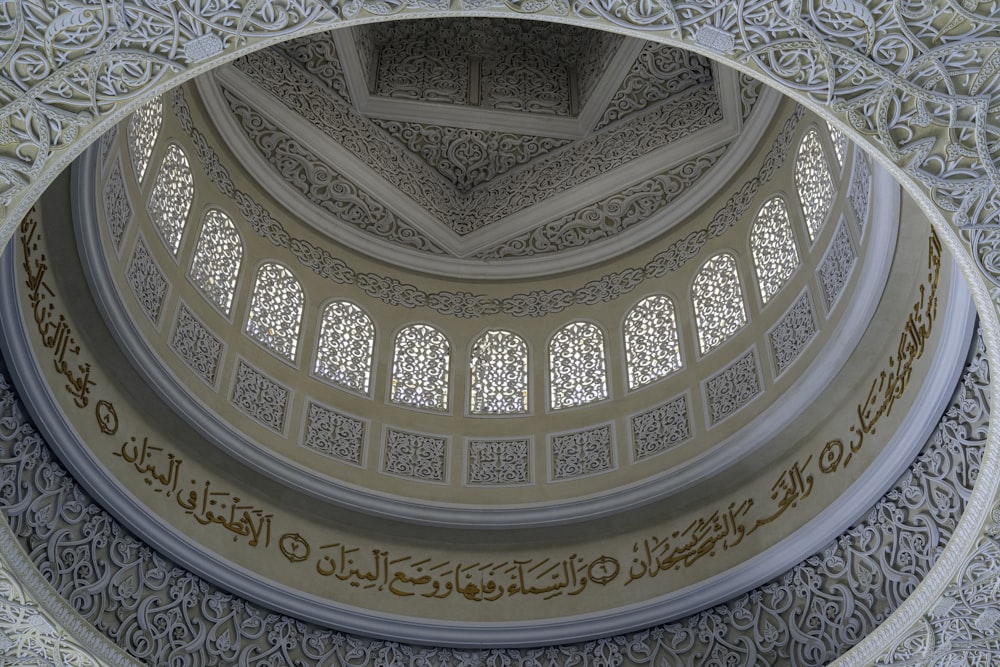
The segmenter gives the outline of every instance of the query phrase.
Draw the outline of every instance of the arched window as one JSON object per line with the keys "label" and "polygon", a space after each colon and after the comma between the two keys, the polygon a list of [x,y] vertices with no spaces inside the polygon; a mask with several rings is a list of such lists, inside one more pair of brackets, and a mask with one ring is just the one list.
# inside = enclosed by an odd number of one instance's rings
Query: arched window
{"label": "arched window", "polygon": [[666,296],[655,295],[642,299],[628,312],[624,324],[624,334],[628,380],[630,390],[653,382],[679,369],[681,365],[680,345],[673,302]]}
{"label": "arched window", "polygon": [[831,141],[839,167],[843,168],[848,144],[847,135],[836,128],[828,122],[827,124]]}
{"label": "arched window", "polygon": [[193,257],[190,273],[191,279],[207,298],[215,304],[227,315],[230,311],[243,255],[243,245],[233,222],[226,214],[214,208],[206,214]]}
{"label": "arched window", "polygon": [[167,247],[176,255],[179,248],[181,239],[193,198],[193,178],[187,157],[181,148],[175,144],[170,144],[158,170],[148,204],[148,210],[154,224]]}
{"label": "arched window", "polygon": [[800,262],[787,209],[783,200],[779,195],[767,201],[758,213],[750,234],[750,246],[762,300],[765,304],[782,288]]}
{"label": "arched window", "polygon": [[411,406],[444,411],[448,409],[450,354],[450,345],[446,337],[434,327],[422,324],[415,324],[400,330],[394,342],[393,365],[390,393],[392,402]]}
{"label": "arched window", "polygon": [[574,322],[565,326],[554,335],[549,345],[550,405],[551,409],[562,409],[602,400],[608,397],[604,336],[596,325],[585,322]]}
{"label": "arched window", "polygon": [[154,146],[158,137],[163,115],[162,99],[158,97],[152,100],[134,112],[130,119],[127,129],[127,140],[130,158],[135,171],[137,180],[142,183],[145,177]]}
{"label": "arched window", "polygon": [[475,414],[511,414],[528,412],[528,354],[526,342],[519,335],[503,330],[487,331],[476,340],[472,347],[470,362],[471,385],[470,396],[471,412]]}
{"label": "arched window", "polygon": [[798,194],[806,220],[810,241],[815,240],[833,203],[834,195],[834,185],[818,134],[815,129],[810,129],[803,138],[798,151],[794,173],[795,182]]}
{"label": "arched window", "polygon": [[372,366],[375,329],[371,319],[360,307],[348,301],[336,301],[327,306],[323,314],[314,370],[316,374],[340,386],[365,394],[369,392]]}
{"label": "arched window", "polygon": [[276,353],[293,361],[296,353],[304,302],[303,290],[291,272],[282,265],[274,263],[265,263],[258,269],[245,330],[248,335]]}
{"label": "arched window", "polygon": [[696,276],[692,288],[692,296],[701,354],[705,354],[725,341],[747,323],[747,316],[735,258],[730,253],[721,253],[708,260]]}

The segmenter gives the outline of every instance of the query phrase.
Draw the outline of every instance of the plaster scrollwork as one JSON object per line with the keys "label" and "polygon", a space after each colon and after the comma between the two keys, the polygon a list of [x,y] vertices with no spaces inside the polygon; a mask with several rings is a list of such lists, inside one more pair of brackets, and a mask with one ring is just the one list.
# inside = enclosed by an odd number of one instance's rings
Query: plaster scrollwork
{"label": "plaster scrollwork", "polygon": [[687,395],[682,395],[664,403],[649,411],[634,416],[630,419],[634,461],[640,461],[678,446],[689,440],[693,434],[689,411]]}
{"label": "plaster scrollwork", "polygon": [[860,230],[863,234],[867,222],[871,188],[871,169],[868,156],[859,151],[855,153],[856,157],[848,193],[849,200]]}
{"label": "plaster scrollwork", "polygon": [[467,444],[467,484],[475,486],[495,486],[531,483],[531,468],[529,458],[531,451],[531,440],[527,438],[511,439],[470,440]]}
{"label": "plaster scrollwork", "polygon": [[[0,374],[0,508],[34,566],[78,613],[133,657],[147,664],[185,664],[222,667],[353,665],[430,664],[452,667],[491,665],[565,667],[591,663],[596,655],[612,665],[697,667],[709,656],[716,664],[820,666],[829,662],[870,632],[906,599],[940,555],[970,498],[983,454],[989,426],[989,368],[982,338],[977,338],[963,376],[935,431],[910,468],[878,503],[841,537],[782,576],[728,602],[676,622],[586,643],[523,649],[469,650],[416,646],[365,638],[316,627],[260,608],[177,567],[131,535],[82,491],[34,428],[6,377]],[[982,580],[982,560],[973,555],[964,569],[966,584]],[[960,618],[958,604],[942,616]]]}
{"label": "plaster scrollwork", "polygon": [[385,275],[358,272],[324,248],[304,239],[291,237],[278,220],[250,195],[237,188],[219,156],[202,133],[194,127],[189,106],[181,89],[175,89],[171,95],[173,110],[182,128],[190,137],[203,170],[221,194],[231,199],[251,230],[272,244],[289,249],[305,267],[337,284],[354,284],[367,295],[389,304],[411,308],[427,307],[441,314],[464,318],[501,313],[517,317],[540,317],[561,312],[575,304],[591,305],[614,300],[634,290],[646,280],[660,278],[686,265],[712,239],[720,236],[740,222],[757,194],[773,177],[786,158],[797,126],[805,114],[804,108],[798,107],[784,125],[762,161],[757,175],[741,185],[706,226],[669,245],[641,267],[632,267],[606,275],[572,290],[559,288],[521,293],[506,297],[495,297],[467,292],[425,292],[418,287]]}
{"label": "plaster scrollwork", "polygon": [[132,218],[132,206],[124,183],[121,163],[117,162],[109,177],[103,192],[104,211],[110,236],[116,250],[119,251],[121,247],[121,242],[127,227]]}
{"label": "plaster scrollwork", "polygon": [[351,103],[350,93],[344,75],[342,63],[337,53],[335,44],[329,33],[321,33],[295,39],[278,47],[287,58],[298,63],[307,71],[321,80],[324,84],[347,102]]}
{"label": "plaster scrollwork", "polygon": [[397,244],[435,254],[443,253],[439,246],[415,229],[356,183],[256,111],[253,107],[227,89],[222,91],[230,110],[254,145],[283,179],[311,202],[334,216],[338,220]]}
{"label": "plaster scrollwork", "polygon": [[362,465],[367,426],[365,421],[349,416],[310,401],[308,407],[306,426],[302,445],[307,448],[355,465]]}
{"label": "plaster scrollwork", "polygon": [[387,428],[385,436],[382,472],[392,475],[430,482],[446,482],[449,442],[447,437],[413,433]]}
{"label": "plaster scrollwork", "polygon": [[170,346],[191,370],[209,385],[215,386],[224,346],[222,341],[182,302],[177,314]]}
{"label": "plaster scrollwork", "polygon": [[291,392],[288,388],[275,381],[240,358],[237,366],[230,401],[240,410],[263,425],[279,433],[283,432]]}
{"label": "plaster scrollwork", "polygon": [[598,427],[576,432],[552,436],[550,441],[551,469],[551,480],[556,481],[573,479],[611,471],[616,467],[614,452],[613,425],[607,424]]}
{"label": "plaster scrollwork", "polygon": [[818,331],[817,320],[810,294],[807,289],[796,300],[777,324],[768,333],[768,339],[776,372],[779,376],[794,361]]}
{"label": "plaster scrollwork", "polygon": [[756,352],[752,349],[721,371],[705,381],[705,393],[709,410],[710,424],[715,425],[739,410],[751,401],[763,391],[763,383]]}
{"label": "plaster scrollwork", "polygon": [[150,252],[144,240],[140,237],[136,243],[130,260],[125,272],[125,279],[130,286],[140,307],[154,325],[158,325],[164,300],[169,287],[169,283]]}
{"label": "plaster scrollwork", "polygon": [[712,82],[713,77],[709,61],[704,57],[685,50],[657,43],[648,43],[643,49],[600,118],[595,129],[600,129],[611,123],[625,118],[690,87]]}
{"label": "plaster scrollwork", "polygon": [[379,55],[375,83],[375,95],[462,105],[468,98],[468,54],[446,40],[424,40],[417,49],[413,43],[401,42],[390,42],[383,45]]}
{"label": "plaster scrollwork", "polygon": [[841,221],[817,271],[819,276],[827,311],[831,310],[846,285],[857,259],[857,255],[845,224]]}

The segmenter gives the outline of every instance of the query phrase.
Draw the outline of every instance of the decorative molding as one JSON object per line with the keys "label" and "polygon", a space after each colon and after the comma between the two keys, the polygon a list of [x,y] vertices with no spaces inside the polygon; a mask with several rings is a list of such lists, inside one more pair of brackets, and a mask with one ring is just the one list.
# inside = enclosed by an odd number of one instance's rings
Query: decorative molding
{"label": "decorative molding", "polygon": [[832,310],[847,283],[857,258],[854,246],[843,220],[841,220],[818,268],[817,273],[823,292],[824,304],[828,313]]}
{"label": "decorative molding", "polygon": [[291,236],[277,219],[249,194],[238,189],[217,154],[203,134],[195,128],[187,102],[181,89],[175,89],[171,94],[173,108],[182,128],[191,138],[197,156],[209,178],[223,195],[229,198],[253,231],[276,246],[288,248],[302,264],[318,275],[337,284],[353,284],[369,296],[392,305],[412,308],[427,307],[441,314],[469,318],[501,313],[517,317],[539,317],[561,312],[574,304],[591,305],[614,300],[634,290],[646,280],[659,278],[678,269],[695,257],[707,242],[723,234],[742,220],[760,188],[770,181],[787,156],[797,125],[806,111],[797,106],[762,161],[757,175],[738,188],[705,228],[693,231],[665,248],[642,267],[629,268],[609,274],[572,290],[558,288],[498,297],[468,292],[443,291],[428,293],[415,286],[381,274],[357,271],[322,247],[304,239]]}
{"label": "decorative molding", "polygon": [[763,392],[763,382],[757,357],[755,346],[724,369],[702,383],[709,414],[709,426],[714,426],[738,411]]}
{"label": "decorative molding", "polygon": [[158,326],[163,304],[169,287],[169,283],[149,251],[144,239],[140,234],[135,244],[131,258],[125,272],[125,280],[129,285],[141,309],[155,326]]}
{"label": "decorative molding", "polygon": [[690,440],[693,436],[693,431],[687,394],[683,394],[665,402],[653,409],[633,416],[630,419],[633,462],[639,462],[674,448]]}
{"label": "decorative molding", "polygon": [[227,88],[223,87],[222,92],[230,111],[254,146],[286,183],[308,200],[340,221],[395,244],[434,254],[445,252],[438,245],[400,217],[356,183],[256,111],[253,107]]}
{"label": "decorative molding", "polygon": [[[362,666],[385,664],[388,658],[454,667],[495,659],[516,667],[530,667],[546,656],[551,667],[570,667],[598,654],[615,664],[658,665],[664,662],[692,667],[708,655],[738,665],[757,658],[769,664],[788,662],[803,667],[825,665],[871,631],[904,600],[939,557],[970,498],[988,434],[989,372],[982,338],[977,339],[966,370],[942,419],[913,465],[874,508],[836,540],[783,575],[730,601],[677,621],[590,642],[547,648],[450,649],[385,641],[324,629],[271,612],[222,590],[171,563],[132,535],[82,492],[32,426],[7,378],[0,375],[0,477],[0,503],[11,529],[37,569],[80,615],[131,655],[146,664],[168,664],[179,651],[197,664],[253,667],[253,657],[273,651],[272,632],[283,638],[274,665],[347,663]],[[968,566],[963,572],[977,578],[982,569]]]}
{"label": "decorative molding", "polygon": [[386,474],[427,482],[447,482],[449,437],[408,432],[386,427],[384,438],[381,471]]}
{"label": "decorative molding", "polygon": [[368,421],[350,416],[310,400],[307,404],[306,423],[302,438],[302,446],[306,448],[356,466],[364,466],[365,446],[368,428]]}
{"label": "decorative molding", "polygon": [[818,331],[818,325],[810,291],[807,287],[789,308],[775,326],[768,331],[768,340],[776,377],[781,375],[794,361],[813,338]]}
{"label": "decorative molding", "polygon": [[549,436],[550,460],[550,481],[562,481],[581,478],[608,472],[617,468],[614,443],[614,422],[583,430],[557,435]]}
{"label": "decorative molding", "polygon": [[531,466],[532,442],[530,438],[495,438],[493,439],[470,439],[466,441],[466,483],[471,486],[510,486],[528,484],[532,483]]}
{"label": "decorative molding", "polygon": [[288,388],[275,381],[242,359],[238,357],[229,401],[247,415],[268,428],[279,433],[284,433],[285,421],[291,392]]}
{"label": "decorative molding", "polygon": [[103,194],[104,214],[110,236],[114,246],[116,253],[120,253],[122,239],[133,215],[133,211],[128,193],[124,183],[122,166],[119,158],[107,179]]}
{"label": "decorative molding", "polygon": [[179,306],[170,343],[171,347],[182,361],[202,380],[214,388],[217,384],[219,367],[221,363],[224,344],[182,301]]}

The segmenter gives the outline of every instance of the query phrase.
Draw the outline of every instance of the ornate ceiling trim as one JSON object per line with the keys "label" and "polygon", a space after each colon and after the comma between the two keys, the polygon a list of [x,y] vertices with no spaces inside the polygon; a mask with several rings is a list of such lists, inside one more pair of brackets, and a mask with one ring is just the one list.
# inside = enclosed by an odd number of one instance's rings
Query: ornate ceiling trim
{"label": "ornate ceiling trim", "polygon": [[[197,656],[200,664],[248,667],[267,657],[280,665],[340,662],[364,666],[425,661],[449,667],[474,664],[537,665],[539,660],[553,667],[576,665],[597,653],[613,664],[657,665],[665,661],[692,666],[708,655],[723,664],[772,664],[785,660],[802,667],[825,664],[877,627],[910,593],[938,559],[968,502],[987,438],[989,377],[982,339],[976,338],[964,372],[937,427],[912,465],[874,508],[826,548],[772,581],[729,602],[681,620],[586,643],[536,648],[447,648],[415,646],[328,630],[270,612],[222,590],[173,564],[128,533],[113,517],[93,502],[54,457],[45,439],[66,434],[38,435],[6,378],[0,375],[0,479],[9,481],[0,488],[0,504],[9,523],[0,529],[3,541],[15,534],[34,566],[33,572],[45,572],[52,586],[88,621],[134,657],[148,664],[170,664],[174,655]],[[977,556],[980,563],[995,563],[1000,552],[987,541]],[[519,647],[544,641],[535,630],[517,633]],[[918,651],[924,648],[918,638],[907,645]],[[966,567],[979,572],[974,558]],[[398,635],[400,619],[391,621]]]}

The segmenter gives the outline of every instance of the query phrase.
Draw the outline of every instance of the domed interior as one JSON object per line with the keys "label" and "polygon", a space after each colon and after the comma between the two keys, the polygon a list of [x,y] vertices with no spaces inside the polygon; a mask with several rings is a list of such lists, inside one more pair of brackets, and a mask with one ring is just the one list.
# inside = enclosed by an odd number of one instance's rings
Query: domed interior
{"label": "domed interior", "polygon": [[[534,646],[602,637],[696,615],[789,572],[866,515],[931,439],[967,356],[974,315],[960,277],[918,208],[886,173],[823,120],[753,79],[676,48],[602,32],[508,20],[455,18],[368,25],[305,37],[246,56],[146,105],[87,152],[47,195],[22,227],[14,281],[20,312],[3,318],[9,366],[49,390],[36,399],[70,426],[52,445],[84,487],[141,538],[188,570],[257,604],[317,624],[392,640],[455,646]],[[60,215],[74,220],[74,236],[40,232]]]}

